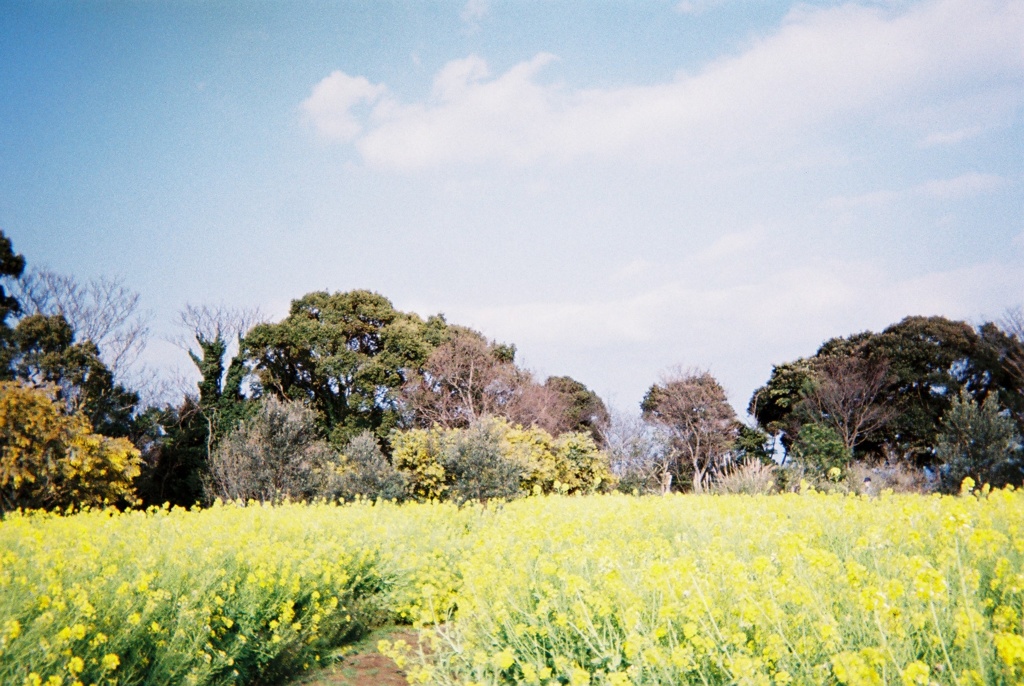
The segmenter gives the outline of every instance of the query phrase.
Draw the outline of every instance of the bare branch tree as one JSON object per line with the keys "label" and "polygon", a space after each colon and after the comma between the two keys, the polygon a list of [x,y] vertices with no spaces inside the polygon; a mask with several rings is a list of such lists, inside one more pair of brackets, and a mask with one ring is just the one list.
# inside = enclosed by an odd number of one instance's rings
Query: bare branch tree
{"label": "bare branch tree", "polygon": [[434,350],[424,366],[423,373],[404,388],[405,400],[418,426],[439,425],[446,428],[467,427],[485,416],[499,416],[525,426],[537,426],[557,435],[566,429],[567,402],[557,391],[537,383],[530,372],[519,368],[510,360],[501,358],[495,347],[473,331],[456,331],[452,338]]}
{"label": "bare branch tree", "polygon": [[671,372],[649,390],[642,405],[645,418],[666,428],[672,437],[672,453],[675,459],[672,476],[680,483],[690,478],[694,492],[702,493],[728,461],[737,436],[739,424],[724,390],[708,371],[691,369]]}
{"label": "bare branch tree", "polygon": [[611,470],[619,478],[620,488],[628,491],[634,489],[641,493],[651,493],[664,492],[664,486],[671,475],[671,438],[664,427],[646,422],[640,416],[612,410],[604,433]]}
{"label": "bare branch tree", "polygon": [[803,409],[811,414],[815,420],[833,429],[850,451],[896,417],[896,409],[883,402],[883,393],[889,382],[889,368],[886,362],[850,356],[834,356],[825,358],[813,367],[813,385],[807,390],[801,403]]}
{"label": "bare branch tree", "polygon": [[421,376],[405,387],[405,398],[416,419],[416,423],[423,426],[439,425],[445,428],[465,427],[494,410],[509,393],[509,380],[501,373],[499,360],[495,357],[484,339],[472,333],[457,331],[451,339],[436,348],[428,358]]}
{"label": "bare branch tree", "polygon": [[171,340],[183,350],[197,352],[194,347],[198,341],[212,341],[220,338],[229,343],[236,342],[256,325],[267,321],[266,315],[258,308],[234,308],[222,305],[215,306],[188,304],[179,312],[177,324],[183,333]]}
{"label": "bare branch tree", "polygon": [[140,295],[126,286],[122,278],[99,277],[83,283],[70,276],[43,269],[30,269],[12,284],[12,294],[20,301],[23,315],[40,314],[47,316],[62,315],[71,326],[78,340],[91,340],[99,348],[103,361],[118,379],[124,378],[145,347],[149,336],[151,315],[140,311]]}
{"label": "bare branch tree", "polygon": [[1019,387],[1024,389],[1024,308],[1017,307],[1007,311],[999,323],[999,327],[1008,335],[1015,340],[1018,345],[1014,350],[1008,352],[1004,361],[1004,365],[1011,374]]}

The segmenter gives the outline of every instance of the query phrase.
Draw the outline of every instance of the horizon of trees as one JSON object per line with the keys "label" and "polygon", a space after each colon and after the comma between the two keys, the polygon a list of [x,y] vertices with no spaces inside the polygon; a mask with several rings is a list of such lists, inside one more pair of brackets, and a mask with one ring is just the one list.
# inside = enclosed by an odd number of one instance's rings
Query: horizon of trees
{"label": "horizon of trees", "polygon": [[[882,463],[925,476],[942,490],[953,491],[966,476],[996,485],[1024,483],[1024,314],[1019,310],[978,326],[941,317],[910,316],[884,329],[828,339],[812,356],[778,363],[747,405],[752,424],[741,423],[718,381],[707,370],[676,368],[649,387],[636,418],[614,413],[583,383],[566,375],[540,379],[517,363],[515,345],[499,343],[437,315],[426,318],[397,310],[387,298],[371,291],[313,292],[294,300],[287,316],[275,323],[256,311],[188,305],[180,314],[181,338],[200,380],[173,402],[154,402],[147,388],[155,379],[131,367],[146,343],[150,322],[139,312],[139,296],[119,279],[100,278],[83,284],[71,277],[29,267],[0,231],[0,401],[26,408],[55,425],[74,426],[77,435],[42,439],[33,459],[13,448],[29,440],[18,422],[0,428],[0,511],[24,505],[68,506],[100,503],[193,505],[217,496],[298,497],[412,496],[425,474],[397,471],[394,445],[406,431],[434,436],[427,471],[467,474],[463,481],[446,481],[448,492],[510,496],[558,461],[565,481],[577,480],[573,459],[593,474],[598,453],[610,472],[592,482],[636,492],[709,491],[751,463],[764,475],[778,462],[820,482],[834,481],[858,464]],[[118,465],[117,488],[65,488],[61,468],[80,459],[82,441],[92,441],[95,459]],[[516,441],[527,440],[492,423],[524,429],[536,444],[550,446],[528,458]],[[51,483],[54,496],[29,496],[31,483]],[[554,445],[584,446],[559,458]],[[487,487],[467,478],[491,474]],[[116,446],[116,460],[101,452]]]}

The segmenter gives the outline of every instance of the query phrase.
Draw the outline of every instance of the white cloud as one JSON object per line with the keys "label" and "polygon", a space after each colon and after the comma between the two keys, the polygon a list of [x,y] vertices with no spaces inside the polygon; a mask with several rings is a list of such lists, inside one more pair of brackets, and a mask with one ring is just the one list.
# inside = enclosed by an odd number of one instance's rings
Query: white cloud
{"label": "white cloud", "polygon": [[335,71],[317,84],[309,98],[301,102],[301,108],[322,135],[340,142],[350,142],[362,131],[362,126],[351,110],[361,104],[374,104],[386,93],[386,86],[371,84],[365,77],[352,77],[341,71]]}
{"label": "white cloud", "polygon": [[[414,169],[456,163],[563,161],[591,155],[627,154],[632,158],[682,158],[740,153],[745,156],[811,135],[818,128],[834,127],[847,115],[890,124],[926,120],[933,132],[937,121],[955,125],[944,129],[966,136],[979,124],[955,126],[964,115],[958,93],[965,84],[990,84],[1003,107],[1018,108],[1024,99],[1018,88],[998,88],[998,84],[1017,82],[1024,73],[1024,3],[1007,0],[928,0],[903,11],[851,4],[829,9],[794,9],[777,32],[737,55],[720,59],[695,74],[680,74],[670,82],[648,86],[576,90],[540,77],[554,58],[545,53],[494,76],[480,57],[451,62],[436,76],[433,97],[423,102],[403,103],[379,98],[383,88],[337,72],[317,86],[306,108],[321,131],[343,142],[353,141],[368,164],[399,169]],[[350,109],[357,102],[376,102],[363,136]],[[937,144],[956,135],[919,132],[911,137]]]}
{"label": "white cloud", "polygon": [[[451,319],[472,326],[497,339],[515,341],[530,362],[546,362],[545,351],[573,349],[575,358],[596,360],[595,368],[578,371],[598,388],[632,385],[636,394],[662,370],[675,364],[709,367],[720,372],[735,405],[742,409],[754,388],[765,380],[773,364],[811,353],[827,338],[883,328],[909,315],[940,315],[972,321],[983,314],[1002,311],[1008,302],[1024,302],[1024,284],[1019,277],[1023,263],[993,261],[915,275],[888,272],[871,260],[843,259],[803,262],[782,260],[782,248],[772,249],[760,230],[724,236],[717,244],[681,263],[673,271],[680,276],[626,296],[587,300],[552,300],[483,307],[450,308]],[[628,350],[643,350],[643,360],[625,358]],[[617,360],[624,370],[609,368],[608,360]],[[609,381],[621,372],[626,375],[617,382]],[[778,266],[765,270],[766,261]]]}
{"label": "white cloud", "polygon": [[961,200],[996,191],[1008,184],[1008,180],[998,175],[973,172],[952,178],[930,180],[908,188],[899,190],[881,190],[853,196],[836,196],[824,201],[826,207],[840,210],[868,206],[882,206],[913,198],[925,198],[948,201]]}
{"label": "white cloud", "polygon": [[696,15],[702,14],[724,3],[726,0],[680,0],[675,9],[681,14]]}
{"label": "white cloud", "polygon": [[949,200],[957,200],[972,197],[997,190],[1009,183],[1006,179],[998,175],[977,173],[970,173],[955,178],[929,181],[917,186],[913,191],[917,193],[938,199]]}
{"label": "white cloud", "polygon": [[489,0],[467,0],[460,13],[461,20],[472,30],[478,29],[479,23],[487,14],[490,8]]}
{"label": "white cloud", "polygon": [[957,144],[975,137],[983,132],[982,126],[970,126],[972,127],[963,128],[950,131],[940,131],[934,132],[926,136],[920,143],[921,147],[932,147]]}

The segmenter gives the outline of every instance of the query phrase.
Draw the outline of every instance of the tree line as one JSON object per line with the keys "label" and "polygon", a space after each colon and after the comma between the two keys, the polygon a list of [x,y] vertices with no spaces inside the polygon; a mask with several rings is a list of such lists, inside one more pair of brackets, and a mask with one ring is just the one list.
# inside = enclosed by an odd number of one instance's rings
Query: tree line
{"label": "tree line", "polygon": [[289,498],[481,499],[547,492],[594,492],[613,488],[638,493],[784,489],[803,479],[838,488],[867,473],[891,479],[893,471],[922,488],[956,489],[966,476],[995,485],[1023,483],[1020,433],[1024,427],[1024,317],[1018,312],[978,327],[940,317],[910,317],[878,333],[867,332],[826,341],[813,356],[777,365],[748,403],[752,424],[740,422],[716,378],[702,369],[677,369],[649,388],[637,417],[610,412],[594,391],[567,375],[540,379],[517,363],[515,346],[490,341],[470,328],[397,310],[387,298],[371,291],[313,292],[293,301],[287,316],[275,323],[252,311],[189,305],[180,314],[182,339],[200,379],[175,402],[158,402],[147,396],[154,378],[131,370],[149,331],[136,294],[119,280],[97,279],[86,283],[44,270],[30,269],[0,231],[0,509],[97,505],[192,505],[218,498],[267,501]]}

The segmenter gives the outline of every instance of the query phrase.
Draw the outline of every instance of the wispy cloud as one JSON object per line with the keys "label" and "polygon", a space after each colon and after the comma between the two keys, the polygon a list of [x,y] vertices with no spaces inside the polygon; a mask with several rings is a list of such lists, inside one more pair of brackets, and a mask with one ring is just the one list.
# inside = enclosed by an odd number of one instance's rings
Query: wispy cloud
{"label": "wispy cloud", "polygon": [[846,209],[869,206],[882,206],[912,198],[926,198],[947,201],[961,200],[996,191],[1005,186],[1010,182],[1002,176],[973,172],[952,178],[930,180],[908,188],[897,190],[880,190],[853,196],[836,196],[827,200],[824,206],[835,209]]}
{"label": "wispy cloud", "polygon": [[682,14],[693,15],[697,15],[702,14],[720,5],[724,4],[727,0],[680,0],[675,7],[676,11]]}
{"label": "wispy cloud", "polygon": [[[476,55],[449,63],[437,74],[431,98],[411,103],[385,96],[385,87],[337,71],[318,85],[303,107],[322,133],[341,142],[352,142],[368,164],[385,168],[418,169],[450,164],[499,162],[515,164],[572,160],[582,157],[627,154],[633,159],[679,159],[696,155],[741,153],[746,156],[842,123],[846,116],[893,123],[928,119],[932,134],[921,127],[910,136],[937,144],[970,134],[980,123],[957,127],[959,119],[976,117],[953,103],[962,84],[993,84],[1004,107],[1019,107],[1024,99],[1019,89],[998,89],[998,83],[1017,82],[1024,74],[1024,4],[1011,0],[931,0],[902,11],[852,4],[825,9],[794,9],[777,32],[757,42],[742,53],[715,61],[699,72],[656,85],[599,89],[574,89],[546,76],[556,58],[542,53],[495,76]],[[374,104],[361,133],[352,107],[361,103]],[[942,130],[962,133],[934,134],[936,123],[949,120]]]}
{"label": "wispy cloud", "polygon": [[980,126],[969,126],[971,127],[957,129],[949,131],[939,131],[928,134],[920,143],[921,147],[933,147],[958,144],[975,137],[982,133],[984,129]]}
{"label": "wispy cloud", "polygon": [[[533,301],[500,306],[453,308],[448,314],[501,340],[515,340],[532,361],[544,362],[544,350],[573,349],[581,356],[607,361],[634,349],[658,350],[662,354],[655,366],[670,364],[712,366],[726,357],[733,361],[721,372],[735,404],[743,408],[756,380],[773,365],[799,355],[811,354],[825,338],[884,327],[912,314],[973,318],[984,312],[999,314],[1008,302],[1024,302],[1024,286],[1020,279],[1021,260],[992,261],[913,275],[890,272],[871,260],[850,258],[808,262],[784,260],[758,230],[729,235],[670,270],[678,275],[628,295],[602,299]],[[606,369],[586,370],[592,379],[606,379],[613,373]],[[632,360],[632,372],[635,377],[644,365]],[[654,380],[657,369],[651,367],[646,384]],[[673,350],[674,360],[665,360],[664,351]],[[764,270],[766,260],[778,266]]]}
{"label": "wispy cloud", "polygon": [[471,31],[478,30],[481,20],[488,14],[490,7],[489,0],[467,0],[460,13],[461,19]]}

